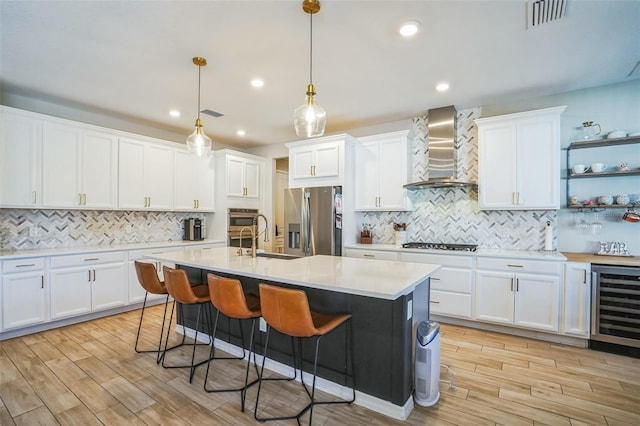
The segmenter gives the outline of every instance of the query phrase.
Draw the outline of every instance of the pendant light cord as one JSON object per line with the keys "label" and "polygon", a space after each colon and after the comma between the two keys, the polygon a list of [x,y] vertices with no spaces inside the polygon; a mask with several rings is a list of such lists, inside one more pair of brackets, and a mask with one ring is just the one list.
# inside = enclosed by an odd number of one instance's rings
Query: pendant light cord
{"label": "pendant light cord", "polygon": [[201,65],[198,65],[198,103],[197,107],[198,121],[200,118],[200,103],[201,83]]}
{"label": "pendant light cord", "polygon": [[310,17],[310,83],[313,83],[312,76],[312,72],[313,66],[312,61],[313,63],[313,13],[309,13]]}

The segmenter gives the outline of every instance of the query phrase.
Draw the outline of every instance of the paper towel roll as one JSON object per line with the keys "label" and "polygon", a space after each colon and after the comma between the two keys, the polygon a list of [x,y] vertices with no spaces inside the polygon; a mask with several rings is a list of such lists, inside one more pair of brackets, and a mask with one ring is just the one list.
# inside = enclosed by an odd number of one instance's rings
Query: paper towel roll
{"label": "paper towel roll", "polygon": [[552,251],[553,249],[553,239],[551,222],[547,221],[545,226],[544,251]]}

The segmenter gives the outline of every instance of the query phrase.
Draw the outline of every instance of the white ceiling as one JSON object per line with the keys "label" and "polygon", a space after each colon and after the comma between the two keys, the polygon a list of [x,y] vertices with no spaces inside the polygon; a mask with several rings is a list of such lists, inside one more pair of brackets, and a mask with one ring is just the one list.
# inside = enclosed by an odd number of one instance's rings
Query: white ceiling
{"label": "white ceiling", "polygon": [[[303,103],[309,76],[309,17],[301,9],[301,1],[14,1],[0,0],[0,82],[4,93],[33,97],[147,123],[187,135],[192,132],[196,115],[197,67],[191,63],[192,56],[205,56],[210,64],[202,70],[202,107],[225,113],[222,118],[203,117],[205,132],[216,141],[243,147],[297,140],[292,124],[293,109]],[[367,1],[321,0],[322,9],[314,18],[314,81],[318,93],[316,102],[327,110],[327,134],[418,116],[430,108],[453,104],[460,108],[567,91],[640,78],[640,69],[628,76],[640,58],[640,0],[568,0],[566,18],[527,30],[526,0],[426,1]],[[422,22],[422,32],[408,41],[396,33],[400,22],[410,19]],[[436,93],[434,85],[445,79],[452,87],[446,94]],[[254,77],[264,78],[266,85],[260,90],[253,89],[248,82]],[[167,114],[174,107],[183,114],[176,120]],[[243,139],[234,134],[240,127],[248,132]]]}

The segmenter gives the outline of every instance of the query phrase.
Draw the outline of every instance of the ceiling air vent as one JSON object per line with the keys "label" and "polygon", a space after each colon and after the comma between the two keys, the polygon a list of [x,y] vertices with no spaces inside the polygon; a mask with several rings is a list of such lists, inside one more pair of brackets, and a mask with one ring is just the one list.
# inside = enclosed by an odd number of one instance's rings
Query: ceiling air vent
{"label": "ceiling air vent", "polygon": [[223,116],[224,116],[224,114],[210,109],[205,109],[201,110],[201,113],[217,118]]}
{"label": "ceiling air vent", "polygon": [[528,28],[533,28],[543,24],[558,20],[564,17],[566,12],[566,6],[569,0],[529,0],[527,4],[528,16]]}

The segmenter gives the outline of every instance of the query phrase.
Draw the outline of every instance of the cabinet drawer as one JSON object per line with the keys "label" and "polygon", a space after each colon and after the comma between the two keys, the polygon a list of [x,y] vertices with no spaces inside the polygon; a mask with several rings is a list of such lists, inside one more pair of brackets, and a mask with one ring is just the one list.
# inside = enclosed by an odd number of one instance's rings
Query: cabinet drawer
{"label": "cabinet drawer", "polygon": [[450,315],[452,316],[470,318],[471,316],[471,295],[462,294],[431,290],[430,295],[430,312],[434,314]]}
{"label": "cabinet drawer", "polygon": [[390,251],[380,251],[366,250],[350,249],[346,249],[346,257],[359,258],[369,259],[388,260],[397,260],[397,253]]}
{"label": "cabinet drawer", "polygon": [[411,253],[401,252],[399,255],[402,261],[422,263],[437,264],[444,266],[449,266],[463,268],[472,268],[473,262],[473,256],[461,256],[441,255],[433,254]]}
{"label": "cabinet drawer", "polygon": [[45,265],[45,257],[39,258],[32,258],[13,260],[8,260],[3,262],[3,273],[10,273],[31,271],[36,270],[40,270],[44,269]]}
{"label": "cabinet drawer", "polygon": [[459,269],[443,267],[431,275],[431,290],[442,290],[450,292],[454,292],[467,294],[471,294],[472,290],[472,274],[471,270]]}
{"label": "cabinet drawer", "polygon": [[90,253],[74,255],[51,257],[51,267],[54,268],[73,266],[91,265],[95,264],[117,262],[121,262],[125,260],[125,252],[105,252],[103,253]]}
{"label": "cabinet drawer", "polygon": [[[159,247],[151,249],[137,250],[132,250],[128,252],[128,260],[132,261],[140,259],[148,255],[155,254],[160,254],[173,251],[184,251],[185,247],[179,247],[176,246],[172,247]],[[187,247],[190,249],[197,248],[195,247]]]}
{"label": "cabinet drawer", "polygon": [[513,272],[515,273],[522,272],[544,274],[560,274],[563,262],[555,262],[531,260],[494,258],[487,258],[479,257],[477,260],[477,269],[489,269]]}

